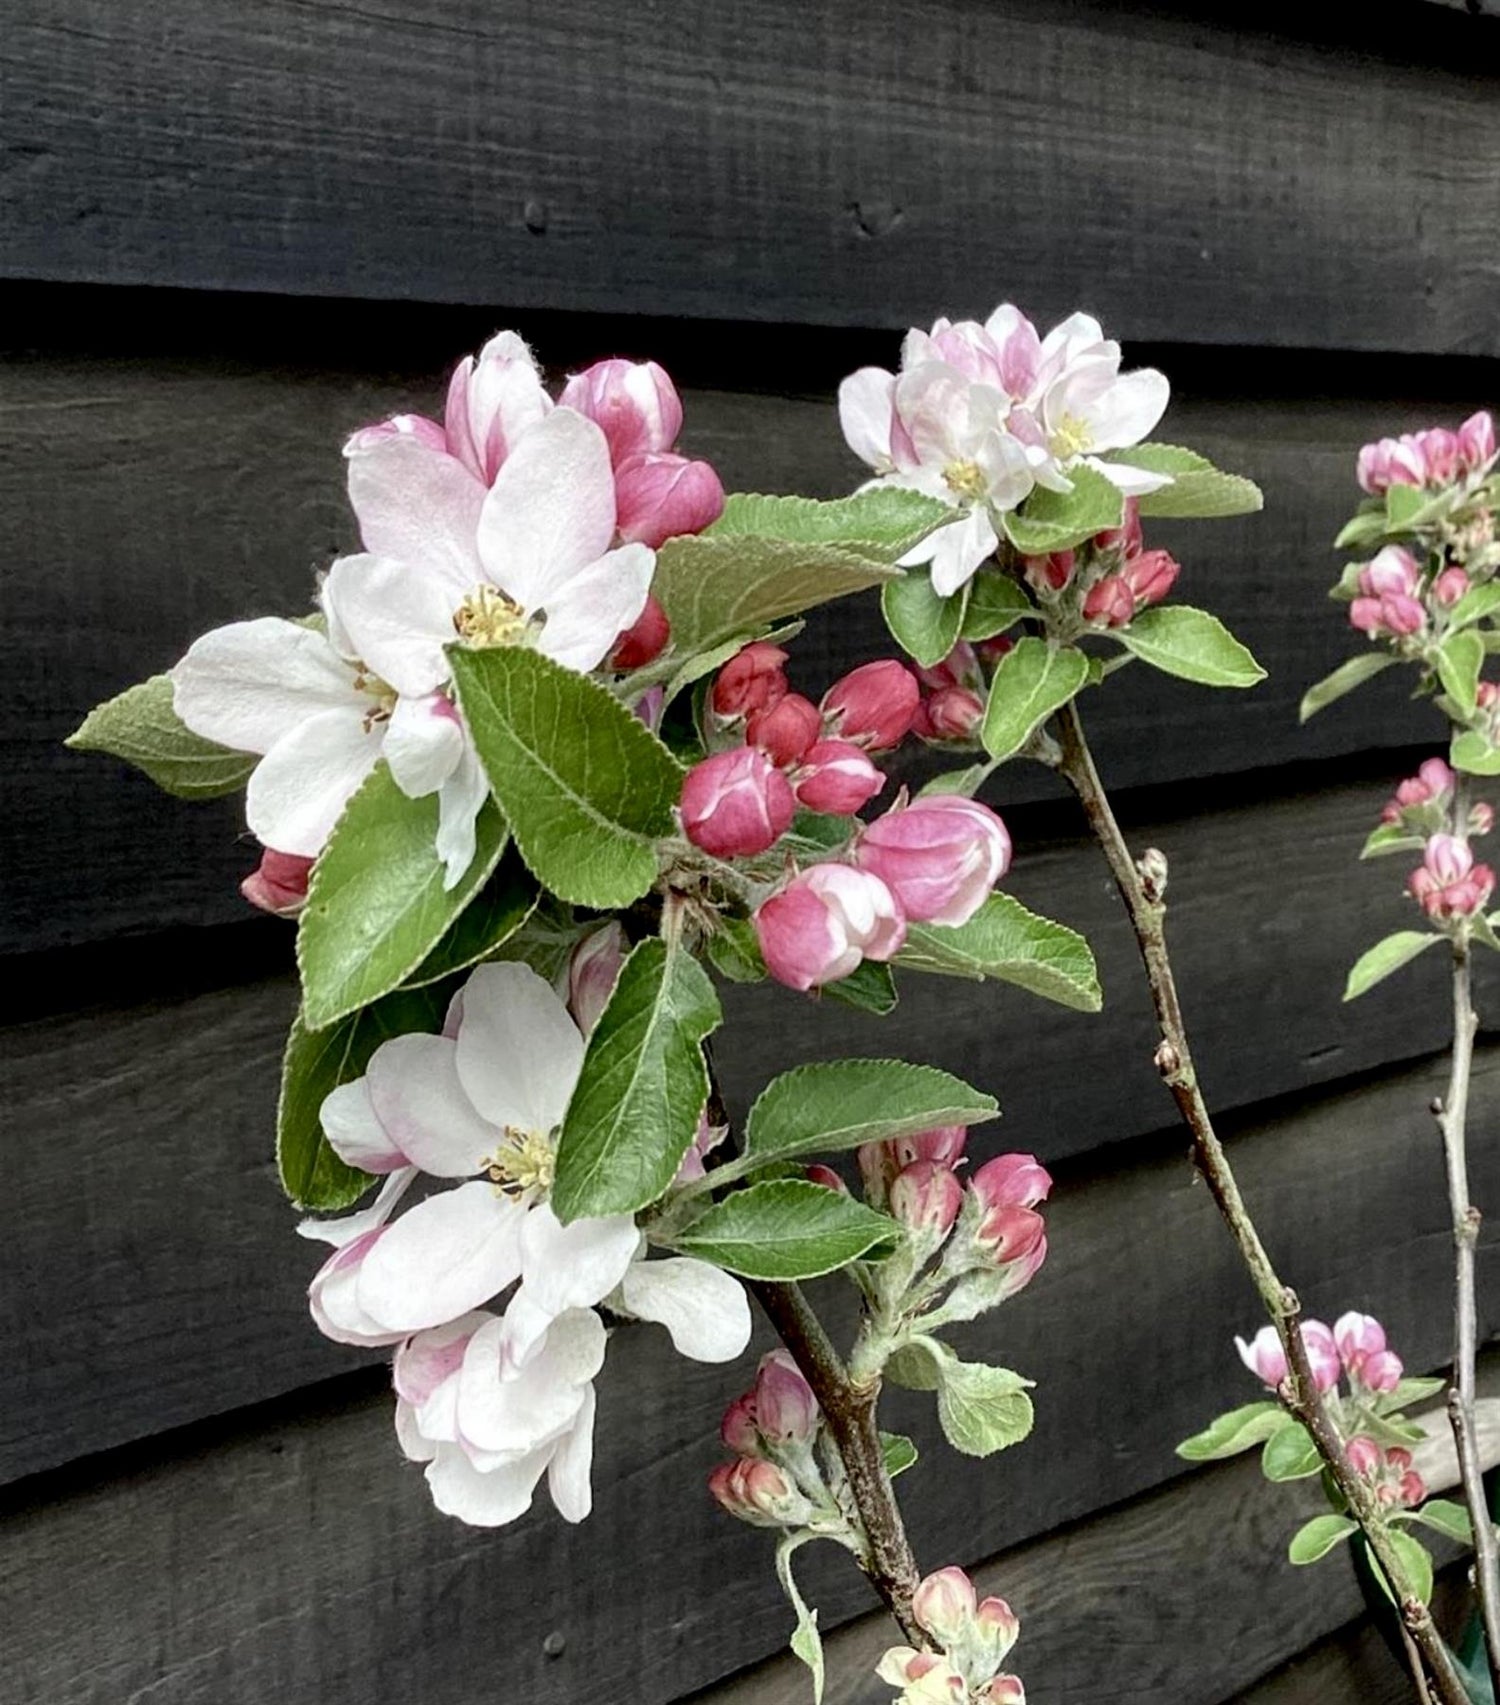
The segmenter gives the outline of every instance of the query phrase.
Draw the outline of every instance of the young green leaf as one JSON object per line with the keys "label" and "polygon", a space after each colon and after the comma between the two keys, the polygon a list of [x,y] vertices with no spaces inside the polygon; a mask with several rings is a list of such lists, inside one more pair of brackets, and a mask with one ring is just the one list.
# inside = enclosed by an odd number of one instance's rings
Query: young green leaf
{"label": "young green leaf", "polygon": [[603,910],[626,907],[649,888],[659,868],[655,841],[671,832],[684,771],[664,745],[604,687],[526,648],[475,650],[455,647],[450,650],[455,682],[477,749],[524,860],[542,884],[564,901]]}
{"label": "young green leaf", "polygon": [[138,767],[165,791],[185,799],[209,798],[229,793],[242,787],[259,761],[258,755],[236,752],[193,734],[181,721],[174,708],[172,678],[164,674],[150,678],[96,707],[65,743],[71,749],[106,753]]}
{"label": "young green leaf", "polygon": [[888,629],[905,651],[920,665],[930,667],[942,661],[957,643],[968,603],[968,585],[946,599],[935,592],[927,570],[913,568],[900,579],[887,582],[881,592],[882,610]]}
{"label": "young green leaf", "polygon": [[881,1431],[880,1435],[883,1462],[888,1476],[893,1479],[916,1464],[919,1456],[917,1448],[910,1438],[903,1435]]}
{"label": "young green leaf", "polygon": [[1425,844],[1421,836],[1411,834],[1400,823],[1390,824],[1381,824],[1368,835],[1359,856],[1362,861],[1393,854],[1420,854]]}
{"label": "young green leaf", "polygon": [[1449,612],[1448,619],[1450,631],[1467,627],[1500,611],[1500,582],[1491,581],[1470,589]]}
{"label": "young green leaf", "polygon": [[634,947],[592,1032],[559,1139],[551,1205],[560,1222],[635,1212],[666,1192],[692,1142],[710,1089],[701,1043],[722,1020],[719,1002],[709,977],[691,954],[650,936]]}
{"label": "young green leaf", "polygon": [[1005,632],[1019,620],[1036,614],[1036,607],[1020,584],[1008,575],[994,570],[981,568],[969,583],[969,597],[961,628],[961,637],[972,642],[980,642]]}
{"label": "young green leaf", "polygon": [[1440,1377],[1408,1377],[1400,1380],[1396,1388],[1379,1399],[1378,1405],[1382,1413],[1391,1414],[1422,1402],[1443,1392],[1448,1382]]}
{"label": "young green leaf", "polygon": [[985,760],[954,771],[944,772],[925,783],[918,791],[918,797],[953,795],[973,797],[997,766],[993,760]]}
{"label": "young green leaf", "polygon": [[947,1363],[955,1359],[955,1353],[939,1340],[930,1336],[917,1334],[899,1345],[886,1363],[886,1376],[892,1383],[913,1391],[936,1392],[941,1384],[943,1370]]}
{"label": "young green leaf", "polygon": [[1403,484],[1393,484],[1387,488],[1385,495],[1385,531],[1394,533],[1408,530],[1427,507],[1429,500],[1424,488]]}
{"label": "young green leaf", "polygon": [[1235,1455],[1262,1443],[1286,1424],[1286,1414],[1279,1404],[1269,1399],[1243,1406],[1219,1416],[1207,1428],[1176,1446],[1176,1453],[1186,1460],[1195,1461],[1217,1460]]}
{"label": "young green leaf", "polygon": [[1306,691],[1301,700],[1299,718],[1303,724],[1318,712],[1394,664],[1397,659],[1388,652],[1374,650],[1353,656]]}
{"label": "young green leaf", "polygon": [[1310,1519],[1299,1529],[1290,1542],[1288,1553],[1290,1561],[1296,1565],[1309,1565],[1327,1555],[1335,1546],[1358,1530],[1358,1523],[1347,1517],[1332,1513],[1326,1513]]}
{"label": "young green leaf", "polygon": [[1350,970],[1343,997],[1344,1001],[1353,1000],[1402,967],[1442,937],[1432,932],[1405,930],[1389,935],[1363,954]]}
{"label": "young green leaf", "polygon": [[716,933],[706,940],[706,953],[710,962],[726,980],[738,983],[752,983],[764,980],[767,972],[753,923],[749,919],[721,918]]}
{"label": "young green leaf", "polygon": [[337,1087],[362,1075],[374,1050],[388,1038],[412,1032],[435,1032],[441,1027],[454,987],[450,983],[396,992],[326,1028],[312,1032],[299,1017],[293,1022],[284,1055],[277,1118],[276,1160],[282,1187],[295,1206],[309,1210],[334,1211],[349,1207],[374,1181],[371,1176],[344,1163],[327,1144],[319,1117],[323,1101]]}
{"label": "young green leaf", "polygon": [[1102,999],[1095,962],[1087,941],[1078,932],[1029,911],[1008,894],[994,893],[963,926],[911,925],[905,945],[894,961],[899,967],[978,980],[1001,979],[1077,1011],[1098,1012]]}
{"label": "young green leaf", "polygon": [[1357,549],[1367,546],[1384,537],[1387,527],[1384,506],[1372,500],[1371,506],[1360,511],[1345,524],[1333,542],[1333,547],[1338,550]]}
{"label": "young green leaf", "polygon": [[538,887],[513,849],[508,849],[489,880],[413,972],[403,980],[403,987],[414,987],[440,980],[490,957],[525,924],[538,903]]}
{"label": "young green leaf", "polygon": [[303,991],[303,1023],[319,1030],[396,988],[421,967],[492,874],[507,843],[504,820],[492,801],[486,801],[476,821],[476,853],[459,884],[447,888],[444,864],[434,848],[440,813],[436,794],[413,800],[402,793],[382,760],[349,800],[313,870],[307,901],[298,921],[297,952]]}
{"label": "young green leaf", "polygon": [[[1398,1528],[1388,1528],[1388,1537],[1411,1589],[1424,1604],[1430,1602],[1433,1588],[1433,1562],[1430,1554],[1423,1545],[1412,1536]],[[1382,1587],[1394,1598],[1377,1563],[1376,1573]]]}
{"label": "young green leaf", "polygon": [[822,995],[839,1003],[878,1016],[886,1016],[897,1006],[899,997],[892,972],[888,964],[866,959],[845,977],[822,985]]}
{"label": "young green leaf", "polygon": [[799,1178],[755,1184],[731,1193],[701,1214],[676,1240],[676,1248],[750,1279],[791,1280],[821,1276],[860,1258],[877,1259],[889,1253],[899,1236],[894,1221],[843,1194]]}
{"label": "young green leaf", "polygon": [[1114,635],[1132,654],[1164,673],[1212,687],[1249,688],[1265,678],[1265,671],[1246,648],[1212,615],[1189,606],[1167,605],[1144,610]]}
{"label": "young green leaf", "polygon": [[1434,1497],[1409,1513],[1414,1519],[1451,1539],[1463,1544],[1473,1545],[1473,1529],[1470,1514],[1465,1507],[1451,1500]]}
{"label": "young green leaf", "polygon": [[1476,730],[1464,730],[1455,735],[1450,748],[1450,760],[1454,768],[1473,775],[1488,776],[1500,775],[1500,747],[1491,746],[1486,738]]}
{"label": "young green leaf", "polygon": [[1319,1473],[1322,1467],[1322,1459],[1311,1437],[1301,1424],[1287,1419],[1284,1424],[1267,1438],[1262,1454],[1261,1467],[1265,1478],[1275,1483],[1305,1478]]}
{"label": "young green leaf", "polygon": [[1064,494],[1041,487],[1035,488],[1019,509],[1006,513],[1001,519],[1006,536],[1023,555],[1044,555],[1076,546],[1094,535],[1120,526],[1123,518],[1123,497],[1106,477],[1084,464],[1068,471],[1073,490]]}
{"label": "young green leaf", "polygon": [[807,1532],[783,1534],[777,1545],[775,1564],[778,1579],[796,1615],[796,1625],[789,1642],[792,1653],[809,1668],[814,1690],[814,1705],[822,1705],[825,1682],[824,1654],[817,1624],[817,1611],[809,1608],[795,1582],[791,1568],[791,1559],[797,1548],[817,1536]]}
{"label": "young green leaf", "polygon": [[955,1357],[943,1363],[938,1392],[938,1417],[947,1441],[962,1454],[985,1457],[1022,1440],[1033,1430],[1034,1410],[1026,1389],[1034,1383],[1008,1369],[960,1361]]}
{"label": "young green leaf", "polygon": [[1452,700],[1463,720],[1471,718],[1475,712],[1478,681],[1485,656],[1484,644],[1479,635],[1471,631],[1459,631],[1449,635],[1438,649],[1436,656],[1437,671],[1444,690]]}
{"label": "young green leaf", "polygon": [[1139,512],[1144,517],[1171,518],[1217,518],[1256,512],[1263,508],[1263,496],[1257,485],[1245,477],[1220,471],[1204,456],[1183,447],[1156,443],[1145,443],[1110,453],[1110,461],[1172,476],[1173,484],[1138,498]]}
{"label": "young green leaf", "polygon": [[848,497],[825,501],[789,496],[737,493],[728,496],[723,513],[704,536],[714,539],[736,537],[768,538],[806,545],[833,545],[879,562],[894,563],[933,530],[956,519],[956,511],[940,500],[896,486],[874,486]]}
{"label": "young green leaf", "polygon": [[1057,648],[1039,637],[1025,636],[1002,658],[995,670],[980,734],[990,756],[999,762],[1020,750],[1040,724],[1075,696],[1088,679],[1088,660],[1082,652],[1072,647]]}

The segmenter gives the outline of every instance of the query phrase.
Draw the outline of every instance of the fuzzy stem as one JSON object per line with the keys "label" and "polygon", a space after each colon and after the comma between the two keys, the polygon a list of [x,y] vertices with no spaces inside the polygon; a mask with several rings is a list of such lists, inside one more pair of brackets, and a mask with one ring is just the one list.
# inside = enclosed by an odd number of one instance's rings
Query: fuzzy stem
{"label": "fuzzy stem", "polygon": [[1131,856],[1090,753],[1076,704],[1070,703],[1058,713],[1063,774],[1077,794],[1125,904],[1146,969],[1161,1036],[1155,1061],[1191,1134],[1197,1166],[1233,1236],[1283,1346],[1291,1374],[1279,1391],[1284,1404],[1307,1430],[1391,1586],[1403,1624],[1421,1654],[1442,1705],[1467,1705],[1467,1696],[1429,1612],[1412,1587],[1365,1481],[1354,1471],[1316,1385],[1299,1326],[1300,1308],[1296,1293],[1282,1283],[1248,1211],[1198,1085],[1165,937],[1164,916],[1165,859],[1150,854],[1138,864]]}

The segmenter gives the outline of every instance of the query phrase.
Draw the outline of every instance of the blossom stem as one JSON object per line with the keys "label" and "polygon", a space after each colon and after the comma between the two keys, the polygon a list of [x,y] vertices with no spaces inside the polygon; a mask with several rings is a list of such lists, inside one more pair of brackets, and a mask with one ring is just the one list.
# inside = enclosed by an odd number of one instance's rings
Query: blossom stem
{"label": "blossom stem", "polygon": [[1165,861],[1159,853],[1133,860],[1094,763],[1075,702],[1058,712],[1063,774],[1073,788],[1105,856],[1132,923],[1147,974],[1161,1037],[1154,1060],[1192,1137],[1196,1163],[1236,1243],[1280,1339],[1291,1374],[1279,1391],[1287,1408],[1306,1429],[1388,1581],[1403,1624],[1420,1653],[1441,1705],[1466,1705],[1467,1696],[1428,1609],[1414,1589],[1366,1482],[1353,1468],[1315,1380],[1300,1329],[1300,1305],[1295,1292],[1282,1283],[1244,1201],[1198,1084],[1165,936]]}

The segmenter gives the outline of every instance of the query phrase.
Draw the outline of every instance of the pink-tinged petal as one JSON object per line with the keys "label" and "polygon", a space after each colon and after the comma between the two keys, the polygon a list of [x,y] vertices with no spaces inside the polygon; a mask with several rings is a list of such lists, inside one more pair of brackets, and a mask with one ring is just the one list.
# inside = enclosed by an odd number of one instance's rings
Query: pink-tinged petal
{"label": "pink-tinged petal", "polygon": [[449,390],[445,421],[449,449],[488,487],[520,437],[543,418],[553,408],[529,349],[517,334],[505,330],[486,343],[477,361],[468,357],[455,371]]}
{"label": "pink-tinged petal", "polygon": [[401,694],[418,698],[432,693],[448,679],[450,671],[443,647],[456,638],[453,616],[466,592],[478,583],[478,574],[462,589],[410,562],[370,555],[342,558],[334,564],[322,589],[325,607],[336,614],[340,626],[355,654],[379,677]]}
{"label": "pink-tinged petal", "polygon": [[421,1170],[433,1176],[449,1178],[470,1177],[481,1170],[501,1140],[502,1131],[480,1117],[461,1085],[455,1063],[456,1043],[440,1035],[416,1034],[400,1035],[380,1045],[369,1059],[366,1081],[372,1108],[389,1137]]}
{"label": "pink-tinged petal", "polygon": [[950,596],[968,582],[979,567],[996,549],[998,538],[986,512],[975,506],[961,521],[939,529],[929,537],[933,549],[929,558],[933,590],[941,597]]}
{"label": "pink-tinged petal", "polygon": [[307,718],[276,742],[252,773],[246,792],[246,821],[259,840],[284,852],[314,857],[321,851],[348,801],[380,757],[384,729],[379,722],[369,726],[357,703],[352,708],[325,711]]}
{"label": "pink-tinged petal", "polygon": [[200,637],[172,671],[174,708],[187,727],[201,736],[240,751],[264,753],[313,714],[363,704],[353,672],[320,632],[280,618],[264,618],[218,628]]}
{"label": "pink-tinged petal", "polygon": [[846,441],[860,459],[879,472],[891,471],[896,465],[892,444],[892,432],[894,416],[895,374],[870,366],[860,370],[841,381],[838,394],[839,419]]}
{"label": "pink-tinged petal", "polygon": [[480,1306],[513,1282],[520,1272],[520,1229],[527,1210],[485,1182],[472,1182],[440,1193],[414,1206],[397,1221],[366,1258],[359,1283],[360,1303],[367,1313],[388,1328],[405,1334],[441,1324]]}
{"label": "pink-tinged petal", "polygon": [[556,587],[608,552],[615,526],[614,481],[607,442],[599,426],[570,410],[558,408],[525,435],[504,464],[486,498],[479,524],[479,550],[489,578],[528,612],[546,608]]}
{"label": "pink-tinged petal", "polygon": [[495,1527],[511,1523],[529,1510],[536,1487],[553,1454],[549,1447],[483,1472],[473,1466],[459,1446],[442,1445],[427,1468],[426,1477],[436,1509],[476,1527]]}
{"label": "pink-tinged petal", "polygon": [[453,582],[470,586],[479,580],[476,536],[485,495],[484,485],[462,463],[415,435],[393,435],[350,451],[348,478],[350,502],[359,520],[362,541],[368,552],[440,574]]}
{"label": "pink-tinged petal", "polygon": [[466,746],[464,730],[449,700],[439,692],[424,698],[400,698],[386,726],[383,752],[397,786],[410,798],[420,798],[439,790],[456,770]]}
{"label": "pink-tinged petal", "polygon": [[376,1226],[336,1250],[313,1277],[308,1290],[309,1309],[320,1332],[333,1341],[363,1347],[378,1347],[398,1342],[403,1335],[368,1314],[359,1300],[359,1283],[366,1258],[388,1233],[389,1227]]}
{"label": "pink-tinged petal", "polygon": [[1142,369],[1117,376],[1094,401],[1089,411],[1093,434],[1092,450],[1099,451],[1127,447],[1143,440],[1159,422],[1170,401],[1170,385],[1165,375],[1154,369]]}
{"label": "pink-tinged petal", "polygon": [[349,1165],[377,1175],[390,1173],[411,1163],[381,1123],[371,1101],[367,1079],[363,1077],[335,1088],[320,1105],[320,1123],[325,1137],[339,1158]]}
{"label": "pink-tinged petal", "polygon": [[632,1215],[579,1219],[564,1227],[546,1204],[538,1206],[529,1213],[521,1235],[522,1257],[522,1290],[533,1303],[556,1317],[571,1309],[587,1309],[604,1298],[620,1283],[641,1242]]}
{"label": "pink-tinged petal", "polygon": [[439,1387],[460,1371],[468,1341],[479,1328],[495,1317],[485,1311],[474,1311],[456,1320],[409,1338],[395,1354],[392,1365],[393,1384],[398,1396],[418,1408],[427,1403]]}
{"label": "pink-tinged petal", "polygon": [[457,1068],[462,1085],[476,1109],[495,1124],[526,1132],[547,1133],[561,1123],[582,1064],[584,1040],[557,994],[533,969],[520,963],[501,962],[479,966],[466,985],[463,1020],[457,1040]]}
{"label": "pink-tinged petal", "polygon": [[295,1227],[299,1236],[342,1247],[384,1223],[418,1175],[414,1166],[390,1174],[372,1205],[368,1207],[334,1219],[304,1219]]}
{"label": "pink-tinged petal", "polygon": [[601,663],[622,631],[632,626],[644,609],[655,567],[655,553],[642,544],[631,544],[612,551],[556,583],[545,606],[547,619],[537,641],[537,650],[566,667],[585,673]]}
{"label": "pink-tinged petal", "polygon": [[473,860],[477,842],[475,822],[490,792],[488,780],[471,744],[466,741],[457,765],[439,791],[439,824],[434,848],[445,867],[444,887],[449,890],[460,882]]}
{"label": "pink-tinged petal", "polygon": [[599,1317],[589,1309],[570,1312],[554,1322],[537,1354],[520,1371],[508,1369],[503,1363],[502,1322],[497,1320],[480,1328],[469,1342],[460,1375],[458,1416],[461,1435],[477,1452],[519,1454],[533,1451],[562,1437],[575,1423],[590,1382],[603,1364],[606,1335]]}
{"label": "pink-tinged petal", "polygon": [[972,412],[972,382],[945,363],[932,360],[907,371],[898,378],[895,395],[897,413],[908,429],[917,458],[925,465],[941,466],[965,456]]}
{"label": "pink-tinged petal", "polygon": [[713,1363],[732,1361],[745,1350],[751,1333],[751,1316],[745,1289],[736,1278],[709,1264],[688,1257],[634,1262],[623,1277],[622,1292],[624,1304],[632,1315],[665,1326],[678,1353],[697,1361]]}
{"label": "pink-tinged petal", "polygon": [[587,1518],[592,1509],[591,1476],[596,1398],[592,1385],[585,1388],[584,1399],[570,1431],[558,1444],[548,1468],[549,1492],[555,1508],[566,1521],[576,1524]]}

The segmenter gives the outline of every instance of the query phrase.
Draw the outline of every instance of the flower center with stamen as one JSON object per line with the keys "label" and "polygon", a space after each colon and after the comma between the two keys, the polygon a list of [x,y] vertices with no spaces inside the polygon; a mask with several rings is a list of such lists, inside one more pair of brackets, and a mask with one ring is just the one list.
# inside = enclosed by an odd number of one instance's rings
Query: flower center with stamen
{"label": "flower center with stamen", "polygon": [[355,689],[373,702],[364,714],[363,725],[366,733],[370,732],[376,724],[388,721],[394,709],[397,699],[396,691],[363,664],[355,664],[356,671],[354,682]]}
{"label": "flower center with stamen", "polygon": [[1049,446],[1055,456],[1064,459],[1087,453],[1093,445],[1094,435],[1089,423],[1073,415],[1066,415],[1053,431]]}
{"label": "flower center with stamen", "polygon": [[457,634],[469,646],[479,648],[512,645],[521,639],[528,625],[527,615],[517,603],[498,588],[486,583],[472,589],[454,613],[453,622]]}
{"label": "flower center with stamen", "polygon": [[494,1153],[483,1162],[489,1177],[499,1193],[518,1195],[546,1194],[550,1190],[555,1174],[555,1151],[549,1135],[506,1127],[503,1140]]}
{"label": "flower center with stamen", "polygon": [[977,463],[968,459],[961,459],[948,464],[943,471],[943,480],[956,496],[973,500],[983,497],[986,489],[986,481],[983,472]]}

